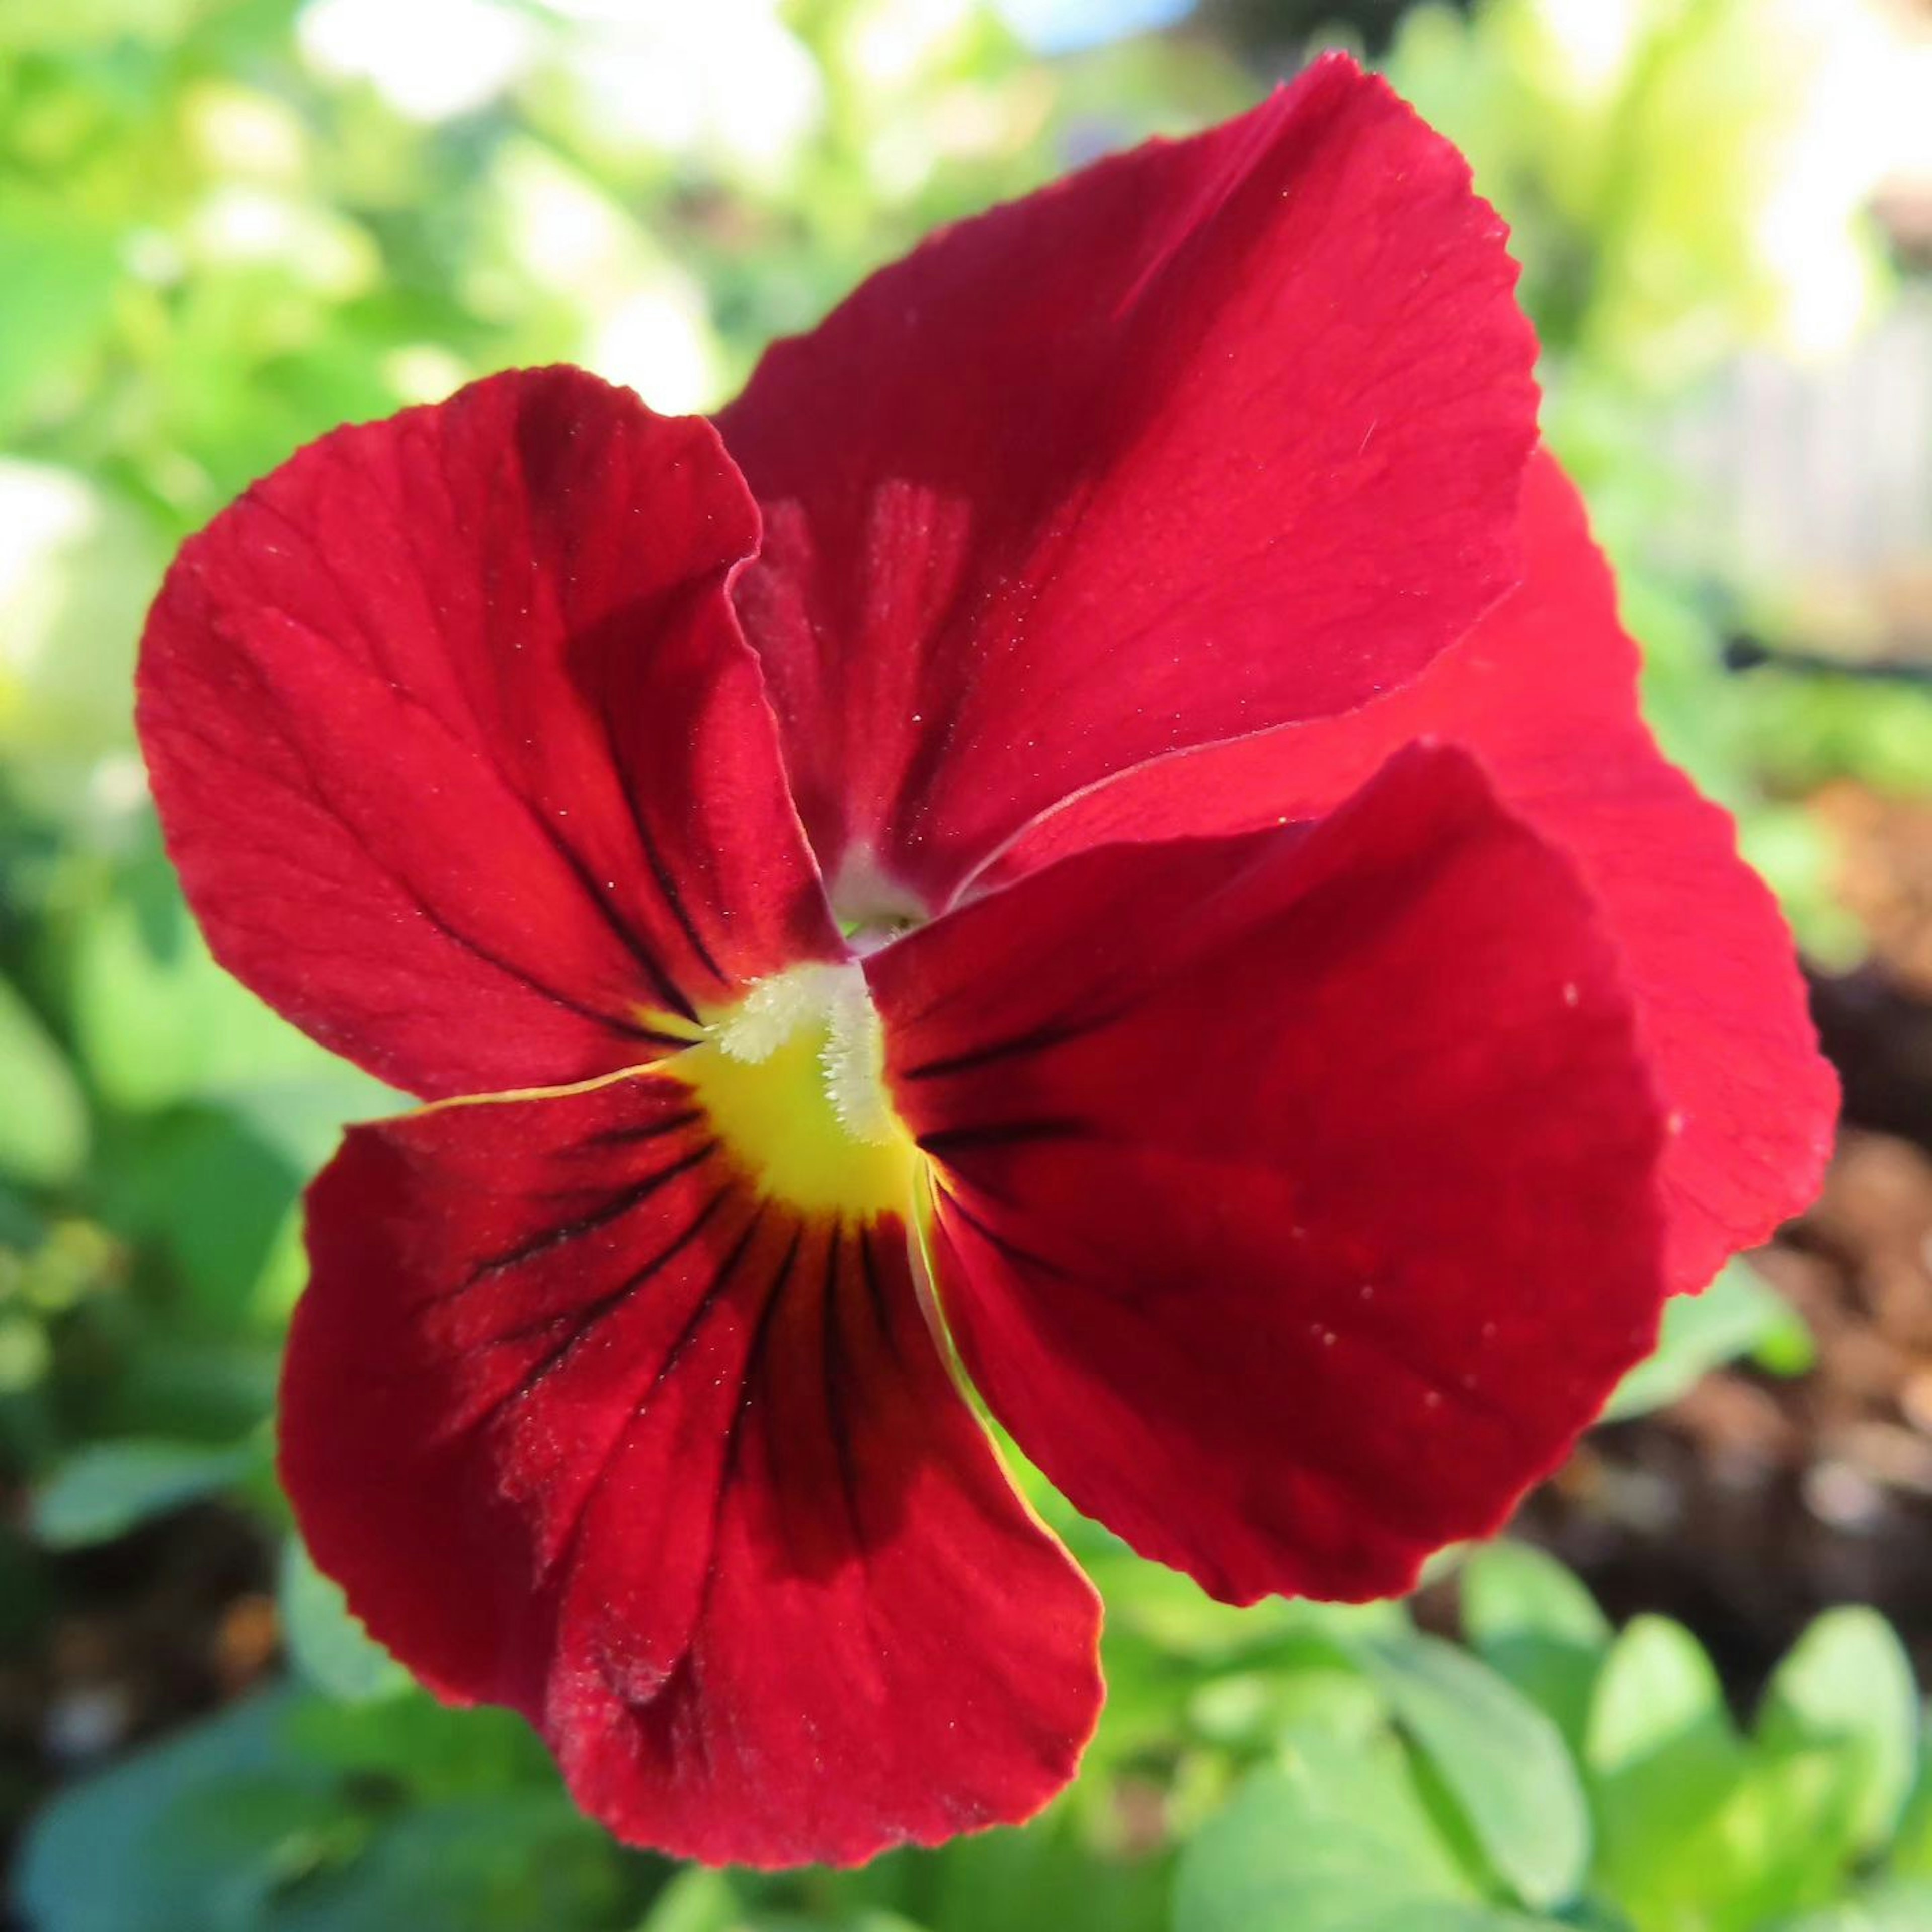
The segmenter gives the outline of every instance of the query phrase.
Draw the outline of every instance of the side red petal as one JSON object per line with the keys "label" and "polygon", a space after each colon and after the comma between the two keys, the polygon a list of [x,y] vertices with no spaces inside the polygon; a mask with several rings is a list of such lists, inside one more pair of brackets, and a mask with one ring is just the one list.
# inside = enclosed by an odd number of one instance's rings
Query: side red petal
{"label": "side red petal", "polygon": [[1240,118],[1187,142],[1152,144],[942,233],[871,280],[812,334],[776,346],[719,425],[766,511],[766,546],[739,590],[748,632],[765,664],[805,819],[826,864],[943,902],[973,863],[1054,800],[1124,766],[1182,746],[1343,709],[1412,676],[1516,578],[1515,506],[1534,432],[1533,348],[1497,217],[1472,193],[1462,158],[1378,82],[1336,57]]}
{"label": "side red petal", "polygon": [[656,417],[633,397],[576,370],[558,369],[492,377],[441,404],[328,435],[261,482],[183,548],[153,608],[142,649],[139,723],[170,850],[217,956],[296,1023],[393,1083],[432,1096],[566,1082],[650,1057],[651,1012],[682,1014],[793,959],[840,950],[788,792],[759,673],[729,607],[728,576],[758,542],[758,512],[707,423]]}
{"label": "side red petal", "polygon": [[1540,453],[1532,466],[1524,501],[1526,580],[1414,683],[1349,715],[1153,762],[1072,799],[1032,824],[974,884],[986,890],[1088,847],[1116,840],[1226,834],[1320,816],[1349,795],[1398,746],[1426,734],[1468,747],[1479,758],[1503,799],[1568,856],[1592,892],[1620,952],[1658,1082],[1670,1104],[1672,1132],[1664,1168],[1672,1289],[1700,1290],[1730,1254],[1761,1241],[1816,1195],[1828,1155],[1838,1095],[1835,1076],[1820,1053],[1789,932],[1768,890],[1738,856],[1732,822],[1660,755],[1637,711],[1638,652],[1618,621],[1615,585],[1576,491],[1552,458]]}
{"label": "side red petal", "polygon": [[1463,754],[1414,748],[1315,830],[1103,848],[1076,856],[938,920],[870,962],[899,1110],[940,1169],[933,1240],[940,1297],[968,1368],[998,1418],[1076,1505],[1226,1599],[1283,1592],[1356,1599],[1407,1588],[1433,1548],[1493,1528],[1593,1416],[1618,1376],[1650,1348],[1664,1296],[1654,1178],[1662,1130],[1613,954],[1569,868],[1498,803]]}
{"label": "side red petal", "polygon": [[802,1221],[734,1173],[682,1083],[648,1072],[570,1094],[445,1107],[352,1133],[310,1195],[311,1285],[298,1309],[283,1392],[282,1473],[311,1549],[374,1633],[446,1696],[514,1705],[542,1730],[580,1802],[623,1838],[681,1856],[755,1864],[841,1862],[1030,1814],[1070,1777],[1098,1712],[1097,1604],[1084,1580],[1019,1501],[934,1347],[910,1279],[902,1226]]}

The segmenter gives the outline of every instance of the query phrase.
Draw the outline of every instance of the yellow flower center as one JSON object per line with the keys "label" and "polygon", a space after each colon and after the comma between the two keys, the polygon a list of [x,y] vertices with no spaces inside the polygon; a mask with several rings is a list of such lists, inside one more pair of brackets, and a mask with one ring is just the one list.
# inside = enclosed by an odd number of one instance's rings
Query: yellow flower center
{"label": "yellow flower center", "polygon": [[688,1082],[720,1138],[760,1192],[808,1213],[831,1214],[859,1221],[910,1213],[920,1152],[892,1106],[885,1084],[884,1031],[858,965],[805,963],[756,982],[736,1006],[709,1021],[701,1042],[660,1064],[663,1071]]}

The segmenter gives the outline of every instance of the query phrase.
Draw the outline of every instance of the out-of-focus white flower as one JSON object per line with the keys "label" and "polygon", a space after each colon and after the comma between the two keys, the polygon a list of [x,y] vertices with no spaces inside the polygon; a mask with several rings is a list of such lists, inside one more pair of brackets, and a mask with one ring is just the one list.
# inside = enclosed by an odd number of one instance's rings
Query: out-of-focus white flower
{"label": "out-of-focus white flower", "polygon": [[215,187],[195,208],[184,236],[190,254],[205,262],[224,265],[271,262],[286,270],[294,280],[323,294],[343,299],[370,286],[380,266],[374,244],[364,232],[324,207],[249,184],[226,182]]}
{"label": "out-of-focus white flower", "polygon": [[164,556],[158,537],[139,512],[81,476],[50,465],[0,458],[0,751],[16,788],[33,804],[64,814],[87,802],[93,776],[103,760],[127,756],[132,737],[127,696],[142,615],[159,579]]}
{"label": "out-of-focus white flower", "polygon": [[309,0],[298,21],[298,43],[312,68],[328,76],[367,80],[399,111],[414,119],[434,123],[476,110],[501,92],[527,70],[541,48],[542,34],[531,18],[490,0]]}
{"label": "out-of-focus white flower", "polygon": [[183,100],[183,118],[189,140],[206,164],[218,174],[290,186],[300,183],[308,161],[308,140],[298,116],[287,103],[244,87],[217,82],[203,82],[188,90]]}
{"label": "out-of-focus white flower", "polygon": [[918,76],[970,22],[974,10],[972,0],[873,0],[870,6],[858,12],[851,21],[844,44],[845,56],[862,80],[881,88],[903,86]]}
{"label": "out-of-focus white flower", "polygon": [[814,60],[783,21],[776,0],[553,0],[554,10],[570,22],[560,33],[555,52],[577,94],[579,109],[592,131],[604,140],[676,153],[709,153],[754,180],[776,180],[820,122],[824,107],[823,82]]}
{"label": "out-of-focus white flower", "polygon": [[1623,83],[1636,52],[1658,9],[1648,0],[1535,0],[1531,12],[1542,38],[1556,56],[1565,92],[1584,101],[1604,101]]}
{"label": "out-of-focus white flower", "polygon": [[589,345],[587,365],[610,380],[632,387],[656,410],[672,415],[715,409],[723,399],[724,373],[720,346],[700,292],[684,278],[667,272],[620,301],[604,318]]}
{"label": "out-of-focus white flower", "polygon": [[1182,19],[1191,10],[1193,0],[993,0],[993,8],[1016,36],[1038,52],[1058,53],[1100,44],[1168,26]]}
{"label": "out-of-focus white flower", "polygon": [[534,142],[512,141],[500,152],[495,176],[506,245],[526,277],[574,310],[581,333],[572,352],[599,374],[635,388],[653,407],[668,413],[709,407],[723,400],[724,360],[702,288],[660,251],[627,210],[566,160]]}
{"label": "out-of-focus white flower", "polygon": [[[1572,140],[1546,159],[1547,176],[1569,218],[1594,226],[1622,254],[1630,279],[1620,326],[1651,334],[1668,326],[1678,346],[1732,332],[1814,358],[1841,351],[1868,319],[1876,256],[1862,219],[1880,184],[1931,139],[1926,71],[1904,42],[1898,16],[1868,0],[1711,0],[1694,8],[1678,0],[1492,0],[1484,25],[1532,94],[1561,113]],[[1671,249],[1684,248],[1708,272],[1700,303],[1671,316]]]}
{"label": "out-of-focus white flower", "polygon": [[442,401],[464,384],[471,373],[456,355],[444,346],[432,344],[416,344],[394,349],[383,358],[383,374],[400,402],[412,404]]}
{"label": "out-of-focus white flower", "polygon": [[1775,333],[1792,352],[1815,358],[1842,351],[1865,321],[1870,301],[1872,256],[1855,225],[1928,114],[1924,99],[1912,100],[1904,50],[1892,26],[1860,0],[1762,0],[1749,10],[1754,41],[1766,48],[1767,99],[1760,148],[1763,187],[1754,220],[1754,240],[1778,300]]}

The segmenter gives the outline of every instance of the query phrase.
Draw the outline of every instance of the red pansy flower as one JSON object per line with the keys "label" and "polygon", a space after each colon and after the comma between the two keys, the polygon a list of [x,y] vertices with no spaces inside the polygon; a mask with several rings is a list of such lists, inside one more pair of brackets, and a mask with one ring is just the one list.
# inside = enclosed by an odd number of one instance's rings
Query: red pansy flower
{"label": "red pansy flower", "polygon": [[1660,1306],[1802,1203],[1817,1179],[1833,1106],[1783,927],[1719,814],[1658,758],[1635,712],[1634,657],[1574,493],[1535,442],[1532,354],[1500,226],[1454,152],[1379,84],[1334,60],[1224,128],[1128,154],[935,237],[765,362],[719,422],[670,418],[573,370],[508,374],[304,450],[184,548],[146,638],[140,718],[170,850],[217,955],[315,1037],[433,1104],[350,1134],[309,1199],[313,1280],[297,1313],[284,1390],[283,1472],[314,1552],[374,1632],[444,1696],[514,1706],[543,1731],[580,1802],[626,1838],[716,1861],[848,1860],[1033,1813],[1071,1775],[1100,1702],[1094,1594],[1008,1484],[959,1376],[1076,1504],[1226,1599],[1397,1592],[1438,1545],[1494,1528],[1651,1343]]}

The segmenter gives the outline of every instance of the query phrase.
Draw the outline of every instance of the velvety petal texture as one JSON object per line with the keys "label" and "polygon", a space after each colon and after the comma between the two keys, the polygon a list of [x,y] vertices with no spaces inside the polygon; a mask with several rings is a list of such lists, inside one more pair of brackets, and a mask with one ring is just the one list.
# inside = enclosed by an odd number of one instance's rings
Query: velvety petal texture
{"label": "velvety petal texture", "polygon": [[434,1096],[566,1082],[649,1058],[664,1016],[683,1022],[792,959],[840,950],[785,784],[758,668],[736,629],[728,580],[758,542],[758,512],[707,422],[656,417],[629,393],[560,368],[491,377],[443,404],[326,436],[252,489],[182,550],[152,611],[140,662],[140,727],[170,850],[217,957],[291,1019],[393,1084]]}
{"label": "velvety petal texture", "polygon": [[1517,306],[1501,221],[1471,190],[1466,164],[1380,82],[1341,58],[1324,62],[1247,115],[1186,142],[1152,144],[940,234],[866,284],[811,335],[775,346],[720,427],[766,513],[765,548],[740,586],[740,608],[766,671],[802,813],[842,905],[944,902],[967,871],[1029,818],[1078,786],[1173,748],[1345,709],[1412,676],[1514,580],[1521,470],[1534,440],[1534,341]]}
{"label": "velvety petal texture", "polygon": [[1558,1460],[1622,1373],[1650,1348],[1665,1294],[1655,1174],[1664,1128],[1613,950],[1571,868],[1499,802],[1466,754],[1420,746],[1399,755],[1355,797],[1312,829],[1100,849],[1071,858],[938,921],[870,962],[898,1107],[939,1169],[932,1241],[940,1296],[969,1372],[1021,1447],[1077,1506],[1226,1600],[1277,1592],[1358,1599],[1403,1589],[1433,1549],[1496,1528],[1526,1486]]}
{"label": "velvety petal texture", "polygon": [[436,1105],[350,1134],[309,1196],[310,1286],[296,1314],[283,1389],[281,1472],[310,1548],[372,1632],[442,1695],[525,1712],[584,1806],[626,1840],[718,1863],[843,1862],[1034,1814],[1072,1776],[1100,1706],[1094,1593],[1010,1486],[956,1371],[1073,1503],[1225,1599],[1399,1592],[1436,1548],[1495,1528],[1652,1343],[1662,1304],[1802,1203],[1819,1175],[1833,1112],[1784,926],[1717,813],[1659,758],[1636,712],[1634,657],[1574,492],[1535,445],[1533,353],[1502,229],[1456,154],[1378,81],[1334,58],[1225,127],[1123,155],[933,238],[765,361],[716,430],[568,368],[509,374],[302,450],[183,548],[143,642],[138,718],[169,848],[216,956],[316,1038]]}
{"label": "velvety petal texture", "polygon": [[1030,1814],[1070,1775],[1099,1711],[1098,1605],[1088,1584],[1014,1492],[932,1343],[909,1274],[903,1226],[800,1216],[736,1172],[681,1082],[647,1072],[544,1097],[452,1104],[352,1133],[310,1198],[312,1283],[298,1308],[283,1389],[282,1473],[313,1550],[374,1633],[445,1696],[514,1705],[544,1731],[579,1801],[621,1836],[684,1856],[756,1864],[844,1861]]}
{"label": "velvety petal texture", "polygon": [[1838,1088],[1818,1046],[1790,934],[1770,891],[1737,854],[1732,821],[1660,756],[1638,712],[1638,652],[1618,620],[1615,585],[1574,489],[1547,453],[1539,453],[1528,476],[1522,514],[1526,571],[1522,584],[1413,683],[1348,715],[1153,762],[1066,800],[1028,826],[974,884],[986,890],[1073,853],[1113,841],[1230,833],[1318,817],[1348,796],[1394,749],[1424,733],[1463,746],[1478,757],[1500,797],[1567,856],[1592,894],[1621,956],[1655,1079],[1668,1102],[1670,1138],[1664,1171],[1672,1290],[1700,1290],[1730,1255],[1762,1240],[1816,1196],[1832,1143]]}

